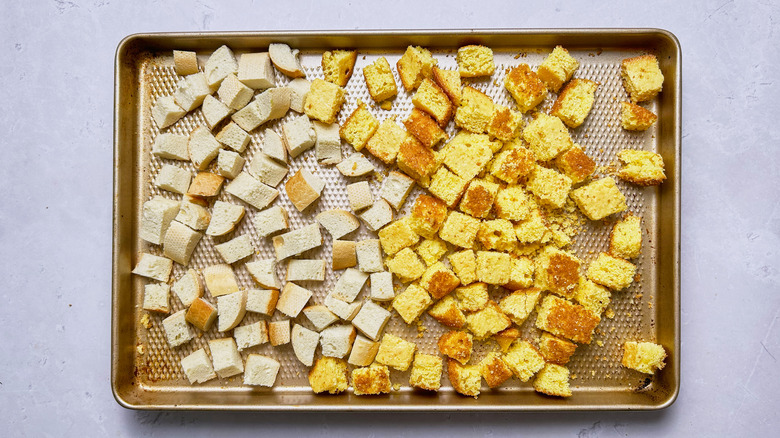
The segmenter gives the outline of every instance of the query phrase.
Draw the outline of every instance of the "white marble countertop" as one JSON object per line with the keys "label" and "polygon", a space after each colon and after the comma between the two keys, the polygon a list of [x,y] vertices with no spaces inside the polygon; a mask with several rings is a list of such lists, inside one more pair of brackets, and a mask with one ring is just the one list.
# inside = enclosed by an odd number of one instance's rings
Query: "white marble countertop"
{"label": "white marble countertop", "polygon": [[[623,6],[551,1],[512,6],[489,0],[446,5],[404,0],[401,6],[379,7],[356,1],[325,7],[316,2],[176,1],[55,0],[5,3],[0,18],[0,129],[5,165],[0,181],[8,190],[0,215],[0,273],[2,278],[0,316],[0,425],[8,436],[213,436],[240,437],[268,433],[332,436],[392,435],[396,436],[575,435],[579,436],[756,435],[779,428],[780,292],[780,149],[778,73],[780,66],[780,7],[777,2],[709,2],[649,1]],[[113,61],[117,44],[127,34],[152,31],[441,28],[485,28],[490,27],[661,27],[676,33],[683,47],[682,380],[680,397],[672,407],[661,412],[546,414],[301,414],[133,412],[120,407],[112,398],[109,380],[110,357]]]}

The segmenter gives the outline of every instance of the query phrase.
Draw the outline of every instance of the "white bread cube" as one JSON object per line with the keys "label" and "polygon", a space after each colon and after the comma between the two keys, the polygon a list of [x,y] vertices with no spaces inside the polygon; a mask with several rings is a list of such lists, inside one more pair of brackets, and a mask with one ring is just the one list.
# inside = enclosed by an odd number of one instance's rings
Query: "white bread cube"
{"label": "white bread cube", "polygon": [[236,341],[238,350],[241,351],[248,348],[269,342],[267,324],[265,320],[261,320],[254,323],[246,325],[235,327],[233,335]]}
{"label": "white bread cube", "polygon": [[229,108],[235,110],[239,110],[248,104],[252,98],[254,93],[253,89],[240,82],[235,74],[229,74],[222,82],[217,92],[220,100]]}
{"label": "white bread cube", "polygon": [[276,289],[267,289],[263,290],[257,289],[249,289],[247,292],[247,303],[246,307],[247,311],[258,313],[269,316],[273,315],[279,295],[279,291]]}
{"label": "white bread cube", "polygon": [[218,314],[217,308],[209,302],[202,298],[197,298],[192,303],[188,309],[185,317],[186,321],[202,331],[208,331],[211,327],[217,318]]}
{"label": "white bread cube", "polygon": [[300,362],[307,366],[312,366],[317,345],[318,345],[320,336],[317,332],[310,330],[296,323],[291,330],[291,341],[294,353]]}
{"label": "white bread cube", "polygon": [[286,281],[325,281],[326,264],[324,260],[311,260],[293,259],[288,262],[288,266],[286,276]]}
{"label": "white bread cube", "polygon": [[368,278],[368,274],[352,268],[347,268],[337,281],[331,293],[336,298],[344,301],[350,303],[354,301],[361,291]]}
{"label": "white bread cube", "polygon": [[330,124],[326,124],[319,121],[313,121],[316,139],[315,146],[315,156],[318,162],[323,165],[331,165],[340,163],[342,161],[341,148],[341,140],[339,132],[339,125],[336,123]]}
{"label": "white bread cube", "polygon": [[358,229],[360,224],[356,217],[351,213],[345,210],[335,209],[322,212],[317,215],[316,219],[331,235],[334,240],[339,239],[348,234]]}
{"label": "white bread cube", "polygon": [[188,269],[187,272],[173,283],[172,290],[184,306],[188,307],[198,298],[202,297],[204,292],[204,288],[199,275],[194,269]]}
{"label": "white bread cube", "polygon": [[316,141],[316,133],[312,124],[308,116],[304,115],[300,115],[290,120],[283,125],[283,133],[286,146],[290,157],[294,158],[309,149],[313,147]]}
{"label": "white bread cube", "polygon": [[152,154],[158,157],[162,158],[187,161],[189,160],[188,143],[188,137],[186,136],[165,132],[157,135],[152,146]]}
{"label": "white bread cube", "polygon": [[274,347],[286,344],[290,342],[290,319],[281,320],[268,322],[269,339],[272,346]]}
{"label": "white bread cube", "polygon": [[332,270],[339,270],[354,267],[357,265],[356,247],[356,242],[345,240],[332,240]]}
{"label": "white bread cube", "polygon": [[258,95],[255,99],[233,115],[231,119],[243,129],[247,131],[251,131],[266,122],[278,119],[284,116],[289,108],[291,93],[289,88],[284,87],[282,88],[271,88]]}
{"label": "white bread cube", "polygon": [[194,129],[190,135],[188,147],[190,158],[193,163],[198,170],[205,170],[214,158],[216,158],[221,147],[220,144],[212,134],[208,128],[200,126]]}
{"label": "white bread cube", "polygon": [[326,296],[324,302],[325,306],[338,317],[347,321],[351,321],[360,309],[362,303],[358,302],[353,302],[349,303],[334,296],[333,291]]}
{"label": "white bread cube", "polygon": [[238,65],[233,53],[227,46],[223,45],[212,53],[206,62],[204,69],[208,84],[212,91],[216,91],[220,84],[227,76],[238,72]]}
{"label": "white bread cube", "polygon": [[368,366],[372,364],[379,348],[379,343],[370,340],[362,335],[357,335],[353,343],[352,349],[347,363],[357,366]]}
{"label": "white bread cube", "polygon": [[217,297],[237,292],[239,289],[235,274],[233,270],[229,265],[223,264],[207,266],[202,272],[205,280],[206,286],[212,297]]}
{"label": "white bread cube", "polygon": [[391,171],[388,176],[384,179],[382,187],[380,191],[380,197],[388,201],[388,202],[396,211],[400,211],[401,207],[412,189],[414,184],[414,180],[399,172],[395,171]]}
{"label": "white bread cube", "polygon": [[298,78],[291,81],[287,84],[291,91],[291,96],[290,109],[291,109],[299,113],[304,113],[304,104],[311,87],[311,82],[303,78]]}
{"label": "white bread cube", "polygon": [[272,240],[278,262],[289,257],[299,255],[308,250],[321,246],[323,241],[319,226],[315,223],[299,229],[274,237]]}
{"label": "white bread cube", "polygon": [[140,238],[154,244],[162,244],[166,231],[178,213],[180,207],[180,203],[174,200],[167,199],[158,195],[143,204],[141,226],[139,233]]}
{"label": "white bread cube", "polygon": [[244,234],[221,244],[215,245],[215,248],[226,263],[231,264],[248,257],[254,253],[254,248],[249,234]]}
{"label": "white bread cube", "polygon": [[217,297],[218,324],[218,331],[223,332],[230,330],[237,326],[244,317],[246,312],[247,291],[239,291],[226,295]]}
{"label": "white bread cube", "polygon": [[243,383],[247,385],[270,387],[274,386],[280,367],[280,363],[276,360],[270,357],[264,356],[257,354],[250,354],[247,357]]}
{"label": "white bread cube", "polygon": [[165,318],[162,322],[163,328],[166,335],[166,339],[170,347],[174,348],[183,344],[191,340],[194,336],[187,323],[185,318],[186,310],[180,310]]}
{"label": "white bread cube", "polygon": [[202,104],[206,96],[210,95],[212,91],[209,86],[206,77],[203,73],[196,73],[185,77],[178,82],[174,94],[175,101],[180,107],[186,111],[192,111]]}
{"label": "white bread cube", "polygon": [[274,73],[269,54],[266,52],[261,53],[241,54],[238,61],[238,79],[246,85],[254,89],[263,89],[270,88],[275,86],[274,79]]}
{"label": "white bread cube", "polygon": [[258,236],[265,237],[277,232],[287,230],[289,226],[288,215],[285,209],[280,206],[273,206],[256,214],[253,219],[253,223]]}
{"label": "white bread cube", "polygon": [[360,217],[371,231],[378,232],[383,227],[392,221],[394,216],[394,213],[389,203],[383,199],[379,199],[374,202],[372,206],[361,213]]}
{"label": "white bread cube", "polygon": [[250,141],[250,137],[248,133],[242,129],[235,122],[231,122],[224,126],[215,137],[218,142],[238,152],[243,152]]}
{"label": "white bread cube", "polygon": [[383,255],[380,242],[378,239],[367,239],[356,242],[356,251],[359,269],[365,273],[374,273],[382,271],[384,269],[383,262]]}
{"label": "white bread cube", "polygon": [[164,164],[155,179],[154,184],[161,189],[180,194],[186,193],[191,181],[192,175],[189,171],[173,165]]}
{"label": "white bread cube", "polygon": [[235,340],[232,338],[225,338],[210,340],[208,342],[209,347],[213,361],[213,366],[217,375],[221,378],[227,378],[242,373],[244,369],[242,359],[237,347]]}
{"label": "white bread cube", "polygon": [[336,165],[337,169],[345,176],[352,177],[357,177],[365,175],[375,171],[374,167],[368,159],[361,153],[355,152],[345,159]]}
{"label": "white bread cube", "polygon": [[211,220],[206,231],[206,235],[213,236],[222,236],[234,230],[245,214],[245,207],[226,202],[220,201],[216,201],[213,207]]}
{"label": "white bread cube", "polygon": [[211,218],[211,214],[205,207],[201,205],[199,199],[185,194],[180,204],[180,208],[175,220],[195,230],[200,231],[205,230],[209,225]]}
{"label": "white bread cube", "polygon": [[330,357],[343,358],[349,354],[354,340],[357,334],[355,328],[349,324],[342,324],[325,328],[320,334],[320,340],[322,355],[326,357]]}
{"label": "white bread cube", "polygon": [[363,334],[373,340],[377,341],[385,327],[391,316],[390,312],[382,307],[369,300],[366,300],[358,313],[352,321],[352,324]]}
{"label": "white bread cube", "polygon": [[140,259],[132,272],[134,274],[153,279],[162,282],[168,282],[172,269],[173,264],[171,260],[166,258],[146,253],[142,253]]}
{"label": "white bread cube", "polygon": [[183,117],[187,112],[178,105],[177,105],[173,96],[160,96],[155,102],[151,110],[152,117],[159,129],[163,129],[174,124],[177,121]]}
{"label": "white bread cube", "polygon": [[272,259],[268,259],[266,260],[259,260],[252,262],[247,262],[245,266],[256,283],[265,288],[274,289],[279,290],[281,287],[279,280],[276,273],[276,261]]}
{"label": "white bread cube", "polygon": [[273,43],[269,45],[269,53],[271,61],[276,68],[284,74],[292,78],[305,77],[298,57],[299,51],[296,49],[291,49],[287,44],[281,43]]}
{"label": "white bread cube", "polygon": [[371,206],[373,203],[373,195],[371,191],[369,183],[366,181],[357,182],[346,186],[349,203],[352,210],[356,212]]}
{"label": "white bread cube", "polygon": [[256,177],[259,181],[272,187],[276,187],[284,179],[288,172],[287,166],[273,159],[262,152],[257,152],[250,163],[249,172]]}
{"label": "white bread cube", "polygon": [[312,305],[304,308],[302,312],[310,321],[317,331],[321,331],[339,319],[336,315],[329,310],[325,305]]}
{"label": "white bread cube", "polygon": [[275,200],[279,194],[278,190],[263,184],[253,177],[245,171],[240,173],[225,189],[229,193],[235,196],[250,205],[258,209],[262,210]]}
{"label": "white bread cube", "polygon": [[392,280],[392,273],[388,272],[377,272],[370,274],[370,298],[376,301],[392,301],[395,297],[395,292]]}
{"label": "white bread cube", "polygon": [[174,66],[175,70],[178,75],[184,76],[196,73],[198,72],[197,54],[193,51],[185,51],[173,50]]}
{"label": "white bread cube", "polygon": [[208,198],[217,196],[224,182],[225,178],[214,173],[208,172],[198,172],[193,179],[189,188],[187,194],[192,196],[193,200],[204,206],[208,205],[206,200],[205,202],[202,198]]}
{"label": "white bread cube", "polygon": [[262,151],[264,154],[282,163],[287,163],[287,149],[281,136],[271,129],[266,129],[264,133]]}
{"label": "white bread cube", "polygon": [[201,383],[211,380],[217,377],[214,371],[213,367],[205,349],[200,348],[181,360],[181,366],[190,384]]}
{"label": "white bread cube", "polygon": [[217,162],[217,172],[224,177],[231,179],[235,178],[242,170],[246,160],[236,152],[224,150],[219,151]]}
{"label": "white bread cube", "polygon": [[170,312],[169,293],[170,289],[169,285],[162,283],[145,284],[144,293],[144,297],[142,307],[144,310],[168,314]]}
{"label": "white bread cube", "polygon": [[204,98],[201,110],[204,117],[209,128],[213,129],[217,124],[223,120],[233,112],[229,107],[215,97],[209,95]]}
{"label": "white bread cube", "polygon": [[291,282],[285,284],[275,308],[284,314],[293,318],[297,317],[306,304],[312,296],[312,292]]}
{"label": "white bread cube", "polygon": [[167,229],[163,242],[163,252],[165,256],[178,263],[187,266],[194,250],[203,235],[202,233],[196,231],[181,223],[174,220]]}

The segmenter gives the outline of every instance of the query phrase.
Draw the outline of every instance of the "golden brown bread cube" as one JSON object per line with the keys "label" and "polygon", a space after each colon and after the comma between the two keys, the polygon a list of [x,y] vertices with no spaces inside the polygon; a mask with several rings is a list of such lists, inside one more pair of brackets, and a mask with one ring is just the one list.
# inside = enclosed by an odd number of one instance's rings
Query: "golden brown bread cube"
{"label": "golden brown bread cube", "polygon": [[469,360],[471,356],[473,347],[473,339],[472,335],[464,331],[448,331],[441,336],[438,341],[438,347],[441,353],[465,365]]}
{"label": "golden brown bread cube", "polygon": [[455,328],[462,328],[466,323],[465,316],[459,307],[457,301],[449,294],[434,304],[434,306],[427,312],[430,315],[440,323],[448,327]]}
{"label": "golden brown bread cube", "polygon": [[431,77],[433,67],[438,63],[433,57],[429,50],[418,46],[409,46],[396,65],[399,75],[406,91],[411,91],[415,89],[419,86],[423,79]]}
{"label": "golden brown bread cube", "polygon": [[462,91],[460,106],[456,109],[455,116],[455,122],[457,126],[471,132],[480,134],[485,132],[493,116],[494,104],[491,98],[477,89],[469,86],[465,86]]}
{"label": "golden brown bread cube", "polygon": [[566,365],[575,351],[577,346],[575,343],[558,337],[546,332],[543,332],[538,342],[539,344],[539,350],[547,363],[552,363],[560,365]]}
{"label": "golden brown bread cube", "polygon": [[427,195],[421,193],[416,200],[411,212],[409,222],[412,229],[418,234],[427,238],[431,238],[436,235],[447,217],[448,212],[447,207],[443,202]]}
{"label": "golden brown bread cube", "polygon": [[567,397],[571,396],[572,394],[569,384],[569,370],[565,367],[555,364],[546,364],[542,370],[538,373],[534,381],[533,386],[536,391],[550,396]]}
{"label": "golden brown bread cube", "polygon": [[434,80],[448,96],[451,102],[455,105],[460,105],[461,97],[462,93],[461,88],[461,78],[459,72],[454,70],[444,70],[434,66],[432,70]]}
{"label": "golden brown bread cube", "polygon": [[662,183],[666,178],[664,170],[664,163],[662,158],[659,154],[649,151],[625,149],[619,152],[618,155],[619,160],[624,164],[618,173],[618,177],[624,180],[643,186],[657,185]]}
{"label": "golden brown bread cube", "polygon": [[346,92],[342,87],[318,78],[313,80],[304,104],[304,111],[307,116],[327,124],[334,123],[339,112],[346,99]]}
{"label": "golden brown bread cube", "polygon": [[553,295],[547,295],[544,299],[539,309],[536,324],[537,328],[579,343],[589,344],[594,330],[600,321],[600,318],[585,308]]}
{"label": "golden brown bread cube", "polygon": [[225,179],[224,177],[208,172],[199,172],[193,179],[187,192],[187,194],[194,196],[209,197],[217,196]]}
{"label": "golden brown bread cube", "polygon": [[493,74],[495,70],[495,66],[493,58],[493,51],[489,47],[478,45],[469,45],[458,48],[456,60],[458,64],[460,77],[472,77],[489,76]]}
{"label": "golden brown bread cube", "polygon": [[363,69],[363,73],[369,93],[374,101],[378,102],[382,102],[397,96],[397,88],[390,65],[385,57],[381,57]]}
{"label": "golden brown bread cube", "polygon": [[321,64],[325,80],[333,83],[339,86],[344,87],[352,75],[357,56],[357,51],[339,50],[325,51],[322,56]]}
{"label": "golden brown bread cube", "polygon": [[448,135],[428,113],[417,108],[413,108],[408,118],[403,122],[408,132],[416,138],[423,145],[428,148],[432,148],[438,143],[447,139]]}
{"label": "golden brown bread cube", "polygon": [[422,82],[413,96],[412,101],[415,106],[431,115],[437,122],[441,126],[446,126],[453,114],[453,106],[445,92],[434,82],[430,78],[425,78]]}
{"label": "golden brown bread cube", "polygon": [[551,110],[550,114],[560,118],[565,124],[571,128],[575,128],[580,126],[588,115],[592,108],[595,101],[595,93],[599,84],[591,80],[576,78],[567,84],[558,96]]}
{"label": "golden brown bread cube", "polygon": [[339,130],[340,137],[355,148],[356,152],[362,150],[379,127],[379,123],[363,102],[358,99],[358,106],[341,126]]}
{"label": "golden brown bread cube", "polygon": [[512,377],[513,373],[503,360],[500,355],[495,352],[489,352],[479,364],[482,377],[483,377],[490,388],[495,388],[502,385],[507,380]]}
{"label": "golden brown bread cube", "polygon": [[365,367],[355,368],[352,372],[352,384],[355,395],[376,395],[389,393],[391,389],[390,373],[388,367],[384,365],[375,364]]}
{"label": "golden brown bread cube", "polygon": [[558,156],[555,160],[555,164],[562,173],[570,178],[573,184],[577,184],[585,180],[592,175],[595,170],[596,164],[584,151],[579,145],[574,144],[570,149]]}
{"label": "golden brown bread cube", "polygon": [[348,382],[347,365],[345,361],[341,359],[330,357],[321,357],[316,360],[308,375],[311,388],[316,393],[320,393],[327,392],[331,394],[336,394],[348,390]]}
{"label": "golden brown bread cube", "polygon": [[656,122],[658,118],[652,111],[630,102],[621,102],[621,124],[624,129],[632,131],[644,131],[651,127]]}
{"label": "golden brown bread cube", "polygon": [[426,147],[415,138],[407,134],[399,146],[398,152],[396,157],[398,168],[408,176],[416,180],[424,187],[429,185],[431,176],[436,172],[440,165],[435,152]]}
{"label": "golden brown bread cube", "polygon": [[467,214],[477,218],[486,218],[491,211],[499,189],[499,185],[482,179],[475,179],[470,182],[463,196],[459,205],[460,210]]}
{"label": "golden brown bread cube", "polygon": [[527,64],[521,64],[511,70],[505,77],[504,84],[506,88],[512,96],[521,112],[525,113],[534,108],[544,100],[548,92],[545,84],[534,71],[533,72]]}
{"label": "golden brown bread cube", "polygon": [[643,55],[635,57],[622,60],[621,69],[621,75],[623,79],[625,89],[634,103],[650,100],[656,96],[662,89],[664,78],[659,66],[657,58],[653,55]]}
{"label": "golden brown bread cube", "polygon": [[448,376],[454,390],[458,393],[467,396],[476,397],[480,394],[481,386],[481,375],[479,366],[475,365],[469,365],[465,366],[451,359],[448,362]]}
{"label": "golden brown bread cube", "polygon": [[415,356],[410,375],[410,385],[413,387],[430,391],[435,391],[439,390],[441,383],[441,379],[443,368],[443,362],[441,357],[417,352]]}
{"label": "golden brown bread cube", "polygon": [[537,73],[540,79],[546,84],[547,88],[556,93],[564,83],[570,79],[575,71],[579,67],[579,62],[569,54],[567,50],[561,46],[556,46],[551,53],[547,56],[538,69]]}

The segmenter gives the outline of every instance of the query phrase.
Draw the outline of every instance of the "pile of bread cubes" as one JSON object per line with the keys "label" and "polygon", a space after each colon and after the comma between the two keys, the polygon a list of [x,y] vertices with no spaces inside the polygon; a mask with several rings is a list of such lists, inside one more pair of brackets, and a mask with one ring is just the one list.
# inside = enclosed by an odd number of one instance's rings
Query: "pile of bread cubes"
{"label": "pile of bread cubes", "polygon": [[[535,71],[523,62],[507,70],[503,84],[516,103],[516,110],[499,105],[463,78],[488,78],[496,72],[492,49],[475,44],[458,49],[456,69],[441,69],[428,49],[410,46],[395,65],[404,91],[411,94],[414,107],[401,125],[391,118],[382,120],[362,101],[341,126],[336,123],[357,58],[356,50],[332,50],[322,54],[322,79],[307,80],[296,51],[282,43],[270,45],[265,52],[236,55],[225,45],[212,53],[201,70],[195,52],[174,51],[175,70],[181,77],[173,94],[157,98],[150,112],[158,130],[151,153],[164,161],[154,183],[163,190],[182,195],[179,201],[156,195],[144,203],[139,237],[162,248],[162,257],[142,252],[133,273],[155,280],[145,286],[143,310],[169,315],[171,291],[186,308],[162,319],[162,327],[172,350],[213,327],[226,336],[208,341],[208,352],[202,348],[181,359],[181,367],[192,384],[243,374],[244,385],[274,386],[281,363],[273,357],[251,353],[243,361],[240,351],[269,342],[275,347],[291,344],[298,361],[310,368],[309,381],[314,393],[342,393],[352,386],[354,395],[390,393],[397,386],[388,369],[410,371],[409,386],[422,390],[439,391],[444,370],[456,393],[478,397],[483,381],[495,389],[513,376],[549,396],[570,397],[568,362],[580,344],[589,344],[613,293],[626,289],[634,280],[642,243],[641,217],[628,213],[615,222],[608,249],[587,266],[569,249],[572,234],[551,229],[550,219],[567,208],[596,222],[626,212],[626,200],[612,176],[592,180],[597,164],[572,140],[569,130],[582,125],[593,107],[599,83],[573,77],[580,63],[558,45]],[[320,212],[309,225],[290,231],[287,212],[273,201],[284,195],[302,213],[319,198],[326,184],[316,173],[303,168],[288,178],[288,163],[313,147],[318,166],[336,166],[345,177],[360,177],[376,171],[364,150],[388,166],[378,200],[366,180],[344,186],[351,209]],[[626,130],[647,130],[658,117],[637,103],[653,100],[662,88],[663,76],[653,54],[623,60],[621,73],[630,102],[622,102],[621,123]],[[249,208],[257,235],[272,242],[276,259],[246,261],[257,253],[255,244],[247,233],[214,246],[224,263],[187,271],[171,282],[173,262],[187,267],[202,236],[228,236],[244,218]],[[642,186],[661,184],[665,177],[662,157],[647,150],[622,150],[617,178]],[[439,355],[419,352],[414,341],[383,331],[391,317],[414,325],[425,312],[449,329],[438,341]],[[361,70],[368,92],[378,108],[390,109],[399,91],[390,63],[382,56]],[[626,341],[623,365],[645,374],[664,368],[665,348],[650,342]],[[243,156],[253,131],[291,111],[299,113],[281,125],[281,134],[267,127],[262,134],[262,148],[247,166]],[[313,293],[295,282],[324,280],[328,269],[342,272],[322,303],[312,303]],[[188,112],[200,109],[207,124],[184,136],[166,131]],[[323,244],[321,226],[332,236],[332,261],[294,258]],[[258,288],[240,288],[232,264],[243,262]],[[415,184],[428,191],[418,196],[407,216],[395,218]],[[523,339],[521,327],[535,310],[539,339]],[[341,239],[358,229],[362,221],[378,238],[357,241]],[[475,342],[495,346],[478,364],[470,362]],[[536,109],[550,93],[558,93],[549,115]],[[247,311],[267,316],[255,323],[241,325]],[[274,68],[291,78],[283,87],[274,83]],[[223,187],[237,202],[214,200]],[[284,286],[275,272],[282,261],[287,265]],[[176,165],[176,160],[191,161],[197,173]],[[342,159],[342,139],[352,152]],[[445,131],[453,119],[455,127],[452,137]],[[357,299],[368,283],[366,300]],[[278,311],[282,319],[269,320]]]}

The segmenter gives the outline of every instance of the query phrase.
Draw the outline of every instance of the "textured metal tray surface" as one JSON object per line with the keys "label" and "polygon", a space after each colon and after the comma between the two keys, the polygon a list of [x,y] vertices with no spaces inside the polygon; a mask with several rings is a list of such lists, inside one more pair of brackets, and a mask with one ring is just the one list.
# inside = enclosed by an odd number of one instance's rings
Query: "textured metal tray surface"
{"label": "textured metal tray surface", "polygon": [[[112,350],[112,387],[118,401],[126,407],[154,409],[497,409],[657,409],[673,403],[679,387],[679,293],[678,264],[679,230],[679,192],[680,50],[675,38],[662,30],[573,30],[569,31],[395,32],[185,34],[132,35],[120,44],[116,58],[114,246]],[[282,366],[274,389],[259,389],[242,386],[241,376],[190,387],[180,368],[178,360],[221,335],[214,328],[175,350],[167,347],[160,316],[152,315],[149,330],[140,323],[143,287],[147,280],[129,274],[141,251],[161,255],[161,249],[137,238],[142,204],[155,194],[174,199],[180,196],[156,188],[152,182],[166,160],[151,156],[151,145],[159,132],[148,112],[157,97],[173,93],[178,78],[173,68],[171,49],[197,50],[201,67],[210,53],[221,44],[227,44],[237,53],[265,50],[269,42],[284,41],[302,50],[301,60],[308,79],[322,77],[320,59],[322,51],[335,47],[358,48],[359,55],[338,122],[343,122],[360,100],[371,103],[361,69],[383,55],[393,67],[409,43],[430,47],[442,68],[456,68],[456,48],[466,43],[481,43],[494,48],[497,73],[488,79],[463,81],[487,93],[496,103],[513,107],[513,102],[502,85],[505,71],[523,61],[536,68],[555,44],[564,44],[581,63],[574,76],[600,82],[593,111],[581,127],[571,130],[572,137],[597,161],[597,173],[605,175],[620,149],[633,148],[657,151],[665,158],[668,180],[658,188],[643,188],[617,181],[627,199],[628,210],[643,217],[643,251],[637,262],[640,281],[611,298],[615,317],[603,319],[590,346],[579,346],[570,364],[574,396],[564,400],[537,395],[531,386],[512,379],[498,391],[485,388],[477,400],[456,395],[444,376],[442,389],[436,396],[409,389],[407,373],[391,371],[392,382],[401,384],[401,389],[383,397],[358,397],[351,393],[335,396],[312,395],[307,378],[308,369],[297,361],[290,345],[274,348],[267,344],[241,352],[268,354],[278,359]],[[619,75],[621,59],[649,52],[657,55],[666,78],[663,92],[649,106],[660,117],[657,125],[643,133],[629,133],[620,127],[619,104],[627,98]],[[313,222],[317,213],[334,208],[349,209],[344,185],[356,179],[343,177],[333,166],[319,166],[311,150],[290,161],[288,178],[303,166],[316,173],[327,183],[320,200],[302,214],[293,207],[280,184],[279,204],[289,212],[291,230]],[[668,350],[667,368],[651,377],[621,367],[622,343],[627,340],[659,341]],[[212,245],[243,234],[251,235],[259,259],[275,257],[271,242],[256,235],[251,219],[258,210],[247,206],[247,215],[236,231],[223,238],[203,237],[189,265],[197,270],[222,261]],[[421,352],[439,354],[435,342],[446,329],[426,314],[421,319],[423,330],[393,317],[385,331],[415,342]],[[571,249],[587,264],[605,249],[614,219],[588,223],[575,239]],[[390,111],[371,108],[379,120],[394,116],[401,122],[412,109],[411,93],[404,92],[394,67],[399,93]],[[281,124],[297,114],[291,110],[286,117],[255,130],[244,156],[248,163],[259,149],[265,128],[281,132]],[[192,111],[167,131],[185,135],[206,121],[199,110]],[[301,284],[315,292],[312,301],[320,303],[342,271],[328,271],[326,281]],[[306,258],[330,259],[331,239],[325,231],[323,247],[302,254]],[[255,287],[242,262],[233,265],[242,287]],[[366,178],[377,195],[384,170]],[[522,329],[525,338],[535,337],[533,313]],[[406,214],[421,189],[415,188],[397,217]],[[493,346],[477,344],[472,361],[477,361]],[[349,238],[356,240],[375,236],[363,226]],[[554,93],[539,108],[547,112],[554,101]],[[217,199],[241,203],[223,191]],[[244,324],[261,318],[258,314],[247,313]],[[181,303],[172,296],[172,312],[182,309]],[[177,264],[171,278],[178,278],[185,270]],[[277,86],[290,80],[277,71]],[[286,263],[279,263],[278,274],[283,279]],[[378,170],[386,167],[367,154]],[[174,162],[195,172],[190,162]],[[342,145],[345,157],[352,146]],[[495,299],[502,295],[498,290],[490,292]]]}

